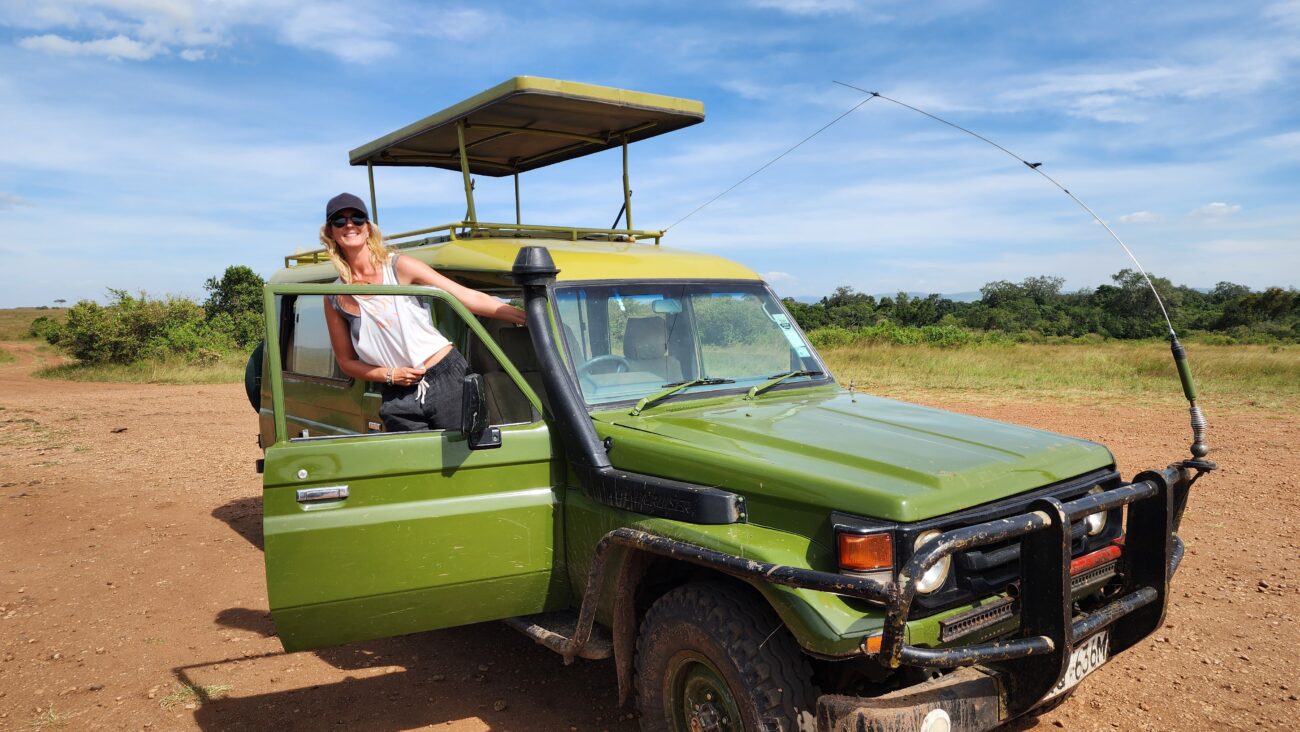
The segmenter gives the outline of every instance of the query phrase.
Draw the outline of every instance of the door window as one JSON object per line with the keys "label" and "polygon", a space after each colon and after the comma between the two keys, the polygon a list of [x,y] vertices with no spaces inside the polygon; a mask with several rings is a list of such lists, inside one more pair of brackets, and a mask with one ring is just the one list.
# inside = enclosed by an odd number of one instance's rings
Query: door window
{"label": "door window", "polygon": [[286,371],[302,375],[341,380],[348,378],[338,365],[331,345],[324,318],[324,298],[314,297],[294,297],[292,311],[293,327],[290,334],[286,361]]}
{"label": "door window", "polygon": [[[340,309],[361,319],[362,327],[353,326],[353,318],[343,316],[343,326],[359,332],[353,343],[358,358],[366,363],[396,362],[396,353],[427,352],[431,357],[449,341],[468,360],[470,373],[483,374],[490,424],[494,426],[535,422],[539,417],[526,396],[476,334],[449,305],[433,297],[376,295],[339,299]],[[379,412],[383,383],[351,378],[340,367],[330,339],[325,309],[334,307],[325,296],[314,295],[287,296],[288,315],[283,322],[285,416],[293,439],[360,434],[384,431]],[[409,327],[414,318],[423,319],[424,327]]]}

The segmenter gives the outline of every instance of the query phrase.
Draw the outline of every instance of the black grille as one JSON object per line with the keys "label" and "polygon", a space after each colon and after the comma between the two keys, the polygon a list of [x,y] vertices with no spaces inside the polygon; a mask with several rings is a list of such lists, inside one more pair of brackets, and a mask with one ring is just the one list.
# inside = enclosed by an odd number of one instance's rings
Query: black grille
{"label": "black grille", "polygon": [[[911,618],[921,618],[1006,590],[1019,580],[1020,539],[1016,538],[955,554],[953,558],[953,569],[943,588],[929,595],[917,595],[910,614]],[[1092,473],[1032,492],[933,520],[900,526],[901,546],[908,549],[908,555],[897,559],[901,564],[910,558],[910,550],[918,535],[932,529],[946,531],[1024,512],[1031,501],[1048,495],[1064,502],[1080,497],[1096,486],[1108,488],[1119,484],[1119,474],[1109,469]],[[1117,509],[1109,515],[1105,530],[1099,536],[1087,536],[1082,520],[1072,526],[1072,556],[1080,556],[1108,545],[1120,535],[1122,510]]]}

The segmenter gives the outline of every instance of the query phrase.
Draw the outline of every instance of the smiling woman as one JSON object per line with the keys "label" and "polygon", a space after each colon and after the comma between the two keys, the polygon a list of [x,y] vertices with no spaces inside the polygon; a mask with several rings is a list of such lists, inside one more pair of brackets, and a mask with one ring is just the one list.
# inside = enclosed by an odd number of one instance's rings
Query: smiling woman
{"label": "smiling woman", "polygon": [[[384,383],[380,416],[389,431],[453,428],[458,423],[462,380],[468,369],[466,361],[435,326],[420,299],[404,296],[326,296],[325,319],[338,367],[349,377]],[[453,295],[473,313],[518,324],[524,321],[523,312],[483,293],[459,285],[418,260],[389,251],[377,226],[369,221],[369,212],[359,197],[344,192],[328,201],[320,238],[343,284],[433,285]]]}

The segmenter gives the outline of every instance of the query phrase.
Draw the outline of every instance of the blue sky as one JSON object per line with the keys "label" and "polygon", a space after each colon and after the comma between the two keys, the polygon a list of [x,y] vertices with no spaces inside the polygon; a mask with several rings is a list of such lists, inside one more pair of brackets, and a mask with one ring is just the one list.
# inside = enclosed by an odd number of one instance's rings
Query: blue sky
{"label": "blue sky", "polygon": [[[202,281],[237,263],[269,276],[288,253],[313,246],[324,200],[343,189],[365,195],[366,171],[346,165],[348,150],[518,74],[548,76],[701,99],[707,122],[631,148],[637,227],[665,227],[862,99],[832,79],[882,91],[985,134],[1048,170],[1107,220],[1153,273],[1199,287],[1230,279],[1257,288],[1300,281],[1300,2],[1022,3],[819,0],[719,0],[715,2],[523,3],[323,2],[304,0],[2,0],[0,9],[0,253],[0,308],[105,297],[106,287],[202,297]],[[877,99],[670,232],[666,244],[724,254],[763,272],[783,296],[825,295],[840,284],[868,292],[974,290],[988,281],[1044,274],[1065,276],[1067,289],[1096,286],[1128,264],[1120,248],[1067,198],[1000,152]],[[609,226],[621,202],[618,153],[610,152],[522,176],[526,222]],[[464,213],[459,175],[439,170],[377,170],[381,217],[388,232],[453,221]],[[478,181],[478,207],[484,220],[512,219],[509,178]]]}

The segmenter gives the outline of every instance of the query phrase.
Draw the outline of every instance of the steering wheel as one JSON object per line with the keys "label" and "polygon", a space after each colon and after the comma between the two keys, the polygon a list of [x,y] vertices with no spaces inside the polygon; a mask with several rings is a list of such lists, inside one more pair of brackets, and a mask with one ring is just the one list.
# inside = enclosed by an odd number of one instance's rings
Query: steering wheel
{"label": "steering wheel", "polygon": [[579,377],[588,377],[598,368],[603,365],[610,364],[614,364],[612,371],[607,370],[601,372],[624,373],[631,371],[631,366],[629,362],[625,357],[614,354],[605,354],[591,359],[580,365],[576,368],[576,372]]}

